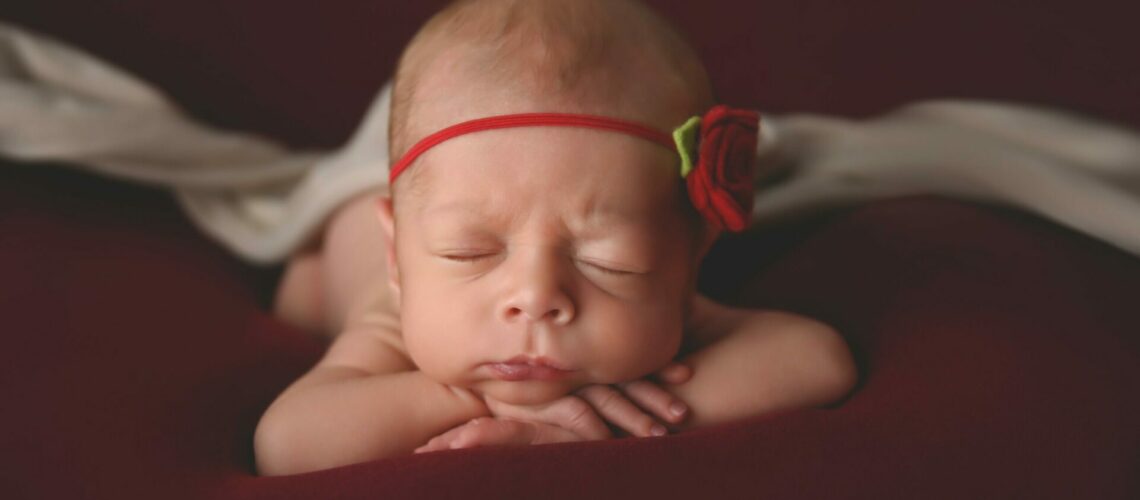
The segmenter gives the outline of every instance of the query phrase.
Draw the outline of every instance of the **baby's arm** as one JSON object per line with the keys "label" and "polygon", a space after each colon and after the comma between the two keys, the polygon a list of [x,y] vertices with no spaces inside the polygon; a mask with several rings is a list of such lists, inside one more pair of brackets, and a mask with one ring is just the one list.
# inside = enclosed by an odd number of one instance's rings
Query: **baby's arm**
{"label": "baby's arm", "polygon": [[818,321],[787,312],[729,308],[697,295],[690,326],[695,349],[681,361],[692,367],[692,377],[687,382],[666,387],[691,407],[691,416],[679,427],[686,428],[715,424],[785,409],[821,406],[838,400],[850,392],[857,381],[856,369],[847,344],[834,329]]}
{"label": "baby's arm", "polygon": [[419,371],[388,340],[392,331],[372,326],[349,329],[338,336],[322,360],[278,397],[262,417],[255,434],[255,453],[259,473],[266,475],[291,474],[410,453],[434,436],[471,419],[490,414],[482,400],[471,392],[435,382]]}

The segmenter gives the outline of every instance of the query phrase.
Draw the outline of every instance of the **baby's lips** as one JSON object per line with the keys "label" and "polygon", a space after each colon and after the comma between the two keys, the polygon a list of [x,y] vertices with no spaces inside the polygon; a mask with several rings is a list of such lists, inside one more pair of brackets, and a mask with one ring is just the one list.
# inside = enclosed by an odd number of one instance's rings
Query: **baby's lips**
{"label": "baby's lips", "polygon": [[523,363],[492,363],[487,365],[495,377],[507,381],[538,380],[558,380],[566,377],[570,375],[572,371],[555,368],[551,366],[539,364],[535,365]]}

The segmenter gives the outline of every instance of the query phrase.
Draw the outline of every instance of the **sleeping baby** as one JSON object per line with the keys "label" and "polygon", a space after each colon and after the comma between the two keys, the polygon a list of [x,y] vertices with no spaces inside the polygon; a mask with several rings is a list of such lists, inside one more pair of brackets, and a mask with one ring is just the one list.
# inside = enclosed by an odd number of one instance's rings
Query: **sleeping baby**
{"label": "sleeping baby", "polygon": [[392,163],[388,188],[359,196],[333,213],[316,242],[293,257],[279,288],[275,312],[288,323],[332,337],[328,351],[312,369],[284,391],[261,417],[255,436],[256,463],[261,474],[288,474],[401,455],[460,448],[598,440],[621,435],[658,436],[781,410],[822,406],[843,399],[856,383],[856,371],[847,345],[837,331],[818,321],[787,312],[730,308],[695,293],[699,265],[720,232],[744,230],[751,205],[753,160],[758,130],[757,113],[714,104],[708,77],[694,52],[663,19],[633,0],[473,0],[454,3],[427,22],[405,49],[395,76],[389,131]]}

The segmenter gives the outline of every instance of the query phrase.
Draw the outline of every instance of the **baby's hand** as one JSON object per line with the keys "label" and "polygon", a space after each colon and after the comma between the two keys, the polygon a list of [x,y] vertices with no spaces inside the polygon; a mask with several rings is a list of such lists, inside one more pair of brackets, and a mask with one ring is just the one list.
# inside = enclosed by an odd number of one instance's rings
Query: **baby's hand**
{"label": "baby's hand", "polygon": [[503,418],[489,417],[479,417],[437,436],[424,445],[416,449],[415,453],[452,449],[493,446],[522,445],[579,441],[586,439],[564,428],[554,425]]}
{"label": "baby's hand", "polygon": [[[679,424],[687,415],[689,407],[650,378],[645,378],[612,386],[608,385],[591,385],[581,389],[576,393],[587,401],[604,419],[632,435],[647,437],[667,434],[668,428],[657,421],[659,419],[667,424]],[[657,380],[667,384],[682,384],[691,378],[692,372],[688,366],[677,363],[671,363],[654,375]]]}
{"label": "baby's hand", "polygon": [[512,405],[484,396],[484,400],[494,417],[480,417],[440,434],[421,447],[416,449],[415,453],[440,450],[486,446],[520,445],[606,439],[612,436],[604,422],[587,402],[577,396],[565,396],[549,403],[531,406]]}
{"label": "baby's hand", "polygon": [[[587,386],[577,391],[575,396],[564,397],[548,405],[528,406],[509,405],[484,396],[485,403],[493,416],[556,425],[599,439],[611,437],[609,429],[603,420],[613,424],[616,430],[643,437],[665,435],[669,429],[657,421],[653,415],[670,424],[680,423],[685,417],[688,410],[686,405],[661,387],[652,378],[667,384],[679,384],[688,380],[692,374],[690,367],[677,363],[671,363],[650,377],[613,385],[598,384]],[[605,430],[603,434],[597,430],[599,426]]]}
{"label": "baby's hand", "polygon": [[[641,408],[652,412],[664,421],[675,424],[683,421],[687,413],[687,406],[652,380],[641,379],[613,386],[605,385],[592,385],[579,390],[576,396],[565,396],[547,404],[530,406],[511,405],[484,395],[484,401],[494,417],[480,417],[445,432],[416,449],[414,453],[483,446],[523,445],[605,439],[613,436],[602,417],[633,435],[643,436],[664,435],[668,430]],[[668,384],[685,383],[693,375],[690,367],[672,362],[653,376],[658,380]]]}

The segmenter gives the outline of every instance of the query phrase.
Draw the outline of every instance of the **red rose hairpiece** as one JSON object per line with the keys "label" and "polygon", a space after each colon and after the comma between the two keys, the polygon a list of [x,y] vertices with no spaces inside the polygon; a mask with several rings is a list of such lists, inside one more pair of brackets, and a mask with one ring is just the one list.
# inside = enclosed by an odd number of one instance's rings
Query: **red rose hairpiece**
{"label": "red rose hairpiece", "polygon": [[753,203],[754,162],[758,139],[759,115],[756,111],[735,109],[720,104],[710,110],[702,117],[694,117],[674,131],[674,138],[682,160],[681,174],[686,180],[690,200],[695,209],[717,227],[740,232],[746,227]]}
{"label": "red rose hairpiece", "polygon": [[389,179],[390,184],[422,154],[436,145],[457,136],[484,130],[530,126],[563,126],[593,128],[620,132],[642,138],[677,151],[681,159],[681,176],[685,178],[690,200],[697,211],[718,229],[741,231],[746,227],[752,207],[754,164],[760,115],[755,111],[735,109],[718,104],[701,117],[693,117],[670,135],[645,125],[602,116],[556,113],[535,113],[504,115],[472,120],[451,126],[432,134],[413,145],[390,170]]}

